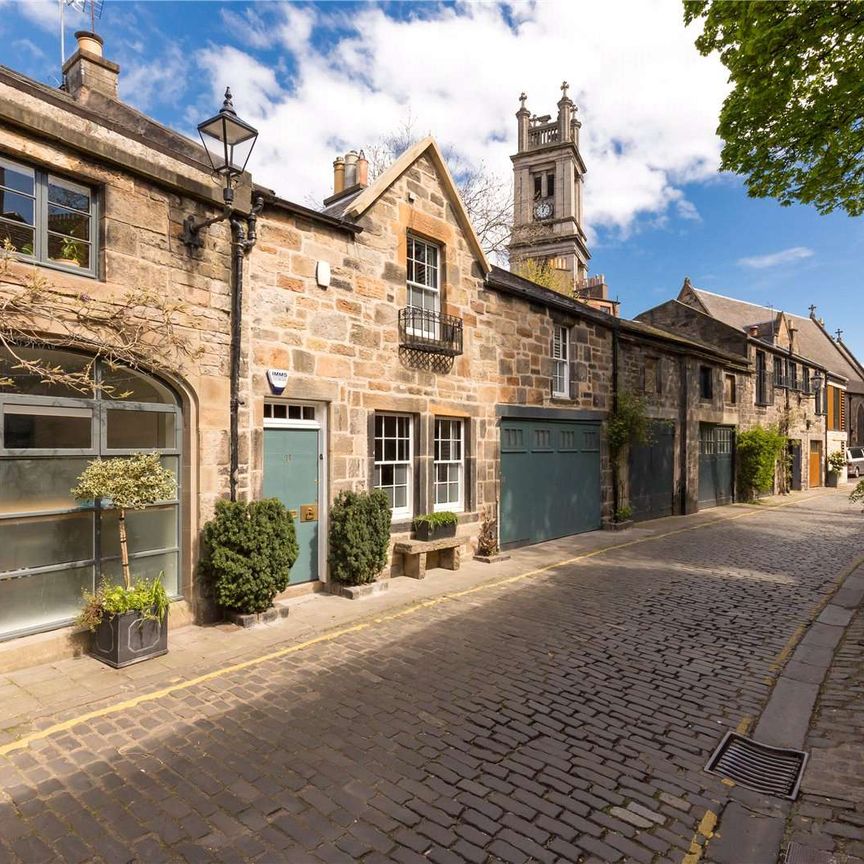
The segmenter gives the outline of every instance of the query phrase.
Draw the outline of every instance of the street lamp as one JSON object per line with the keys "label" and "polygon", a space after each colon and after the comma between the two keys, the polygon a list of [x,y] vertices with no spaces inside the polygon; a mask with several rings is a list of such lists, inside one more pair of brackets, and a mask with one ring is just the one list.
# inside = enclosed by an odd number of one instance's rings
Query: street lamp
{"label": "street lamp", "polygon": [[822,397],[822,387],[826,379],[818,370],[811,378],[811,383],[814,394],[814,412],[817,416],[825,414],[823,407],[826,404]]}
{"label": "street lamp", "polygon": [[258,136],[256,129],[238,117],[234,108],[230,88],[226,88],[224,102],[218,114],[198,125],[198,131],[214,172],[227,180],[224,193],[227,203],[234,195],[225,195],[229,190],[233,192],[231,182],[243,173]]}
{"label": "street lamp", "polygon": [[230,501],[236,501],[239,472],[239,408],[242,402],[240,394],[240,378],[242,347],[242,325],[244,260],[257,242],[257,219],[264,206],[264,198],[258,194],[249,213],[234,210],[234,187],[238,178],[244,173],[249,158],[258,136],[257,130],[249,124],[239,119],[233,106],[230,88],[226,88],[224,102],[218,114],[199,124],[197,128],[215,176],[223,182],[223,212],[218,216],[198,222],[192,214],[184,220],[182,240],[191,254],[203,245],[202,230],[210,225],[227,220],[231,230],[231,258],[230,281],[231,293],[230,354],[229,485]]}
{"label": "street lamp", "polygon": [[191,251],[199,248],[204,244],[199,232],[210,225],[228,218],[233,214],[235,180],[243,174],[258,136],[258,130],[238,117],[234,108],[230,88],[226,88],[223,105],[216,115],[199,124],[197,129],[214,174],[224,181],[223,193],[224,211],[220,216],[199,222],[191,215],[184,219],[182,241]]}

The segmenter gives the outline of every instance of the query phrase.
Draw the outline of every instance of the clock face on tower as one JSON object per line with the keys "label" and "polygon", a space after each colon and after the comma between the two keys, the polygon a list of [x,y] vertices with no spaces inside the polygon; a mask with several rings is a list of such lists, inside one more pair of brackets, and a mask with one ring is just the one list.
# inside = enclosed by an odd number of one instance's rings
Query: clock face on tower
{"label": "clock face on tower", "polygon": [[553,212],[553,208],[551,202],[546,201],[535,204],[533,212],[536,219],[543,220],[550,218]]}

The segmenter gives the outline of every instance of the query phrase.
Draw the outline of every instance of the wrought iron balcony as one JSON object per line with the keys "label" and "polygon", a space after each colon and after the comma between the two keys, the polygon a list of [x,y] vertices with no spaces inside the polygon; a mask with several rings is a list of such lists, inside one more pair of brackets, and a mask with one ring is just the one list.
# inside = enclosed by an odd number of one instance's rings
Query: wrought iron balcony
{"label": "wrought iron balcony", "polygon": [[401,347],[423,352],[454,357],[463,353],[463,322],[461,318],[410,306],[399,310],[399,338]]}

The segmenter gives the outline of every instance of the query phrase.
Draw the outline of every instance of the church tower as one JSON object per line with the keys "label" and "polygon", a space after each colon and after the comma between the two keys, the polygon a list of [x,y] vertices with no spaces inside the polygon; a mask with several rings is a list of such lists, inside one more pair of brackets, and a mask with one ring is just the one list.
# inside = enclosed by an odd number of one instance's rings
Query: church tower
{"label": "church tower", "polygon": [[509,248],[511,267],[516,272],[530,260],[542,269],[551,287],[613,314],[617,313],[617,302],[608,300],[604,277],[587,277],[590,255],[582,225],[582,189],[586,167],[579,152],[579,132],[581,124],[576,117],[576,107],[568,95],[569,84],[565,81],[561,86],[562,96],[557,105],[557,118],[553,121],[550,115],[534,116],[526,106],[526,94],[520,95],[521,107],[516,114],[518,133],[518,152],[511,157],[514,170],[514,226]]}

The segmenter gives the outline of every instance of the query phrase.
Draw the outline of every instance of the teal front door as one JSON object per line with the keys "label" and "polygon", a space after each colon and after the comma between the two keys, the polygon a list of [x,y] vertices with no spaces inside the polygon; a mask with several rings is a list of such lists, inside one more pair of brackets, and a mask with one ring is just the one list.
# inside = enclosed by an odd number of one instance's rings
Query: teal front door
{"label": "teal front door", "polygon": [[264,472],[263,493],[266,498],[278,498],[293,514],[299,549],[298,557],[291,571],[290,585],[313,581],[319,579],[319,439],[320,429],[264,428]]}

